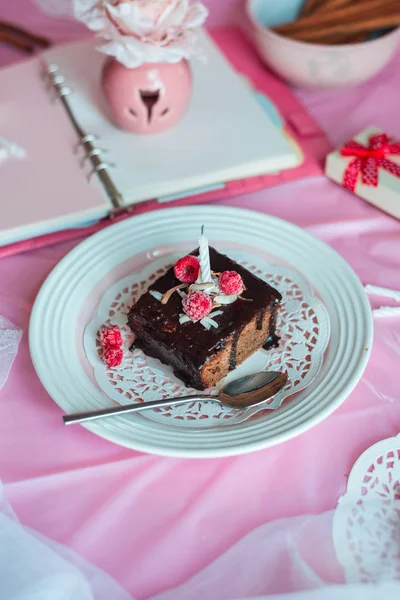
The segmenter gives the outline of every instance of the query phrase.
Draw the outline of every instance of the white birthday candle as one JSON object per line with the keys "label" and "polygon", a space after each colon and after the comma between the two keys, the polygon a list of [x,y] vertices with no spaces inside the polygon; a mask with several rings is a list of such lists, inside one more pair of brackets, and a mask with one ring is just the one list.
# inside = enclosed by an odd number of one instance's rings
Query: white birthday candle
{"label": "white birthday candle", "polygon": [[209,252],[208,241],[204,234],[204,224],[201,230],[201,235],[199,239],[199,250],[200,270],[199,275],[197,281],[199,283],[207,283],[212,281],[211,274]]}

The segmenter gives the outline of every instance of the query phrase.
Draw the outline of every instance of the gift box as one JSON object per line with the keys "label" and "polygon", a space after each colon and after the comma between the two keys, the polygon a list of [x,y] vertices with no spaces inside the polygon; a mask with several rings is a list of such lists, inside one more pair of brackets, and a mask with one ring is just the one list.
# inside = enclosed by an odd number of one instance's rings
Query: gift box
{"label": "gift box", "polygon": [[382,210],[400,219],[400,141],[395,140],[385,133],[374,127],[369,127],[344,145],[327,156],[325,168],[325,174],[331,179],[350,191]]}

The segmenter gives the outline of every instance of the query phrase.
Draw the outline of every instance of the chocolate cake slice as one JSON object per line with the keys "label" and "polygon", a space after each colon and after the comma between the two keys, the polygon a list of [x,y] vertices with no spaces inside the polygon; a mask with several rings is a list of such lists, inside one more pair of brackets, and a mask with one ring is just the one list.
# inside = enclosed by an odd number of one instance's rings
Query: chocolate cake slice
{"label": "chocolate cake slice", "polygon": [[[240,275],[244,284],[243,293],[234,302],[220,307],[219,314],[212,318],[217,326],[206,328],[202,322],[182,322],[182,293],[173,292],[166,304],[161,304],[160,297],[180,283],[172,268],[152,284],[149,289],[130,310],[128,317],[128,324],[136,337],[135,346],[143,350],[145,354],[159,359],[163,362],[172,366],[177,377],[186,384],[201,390],[213,386],[233,369],[261,347],[270,348],[277,344],[278,339],[275,332],[275,323],[281,297],[278,291],[237,263],[210,247],[209,252],[211,270],[217,275],[225,271],[234,271]],[[197,257],[198,249],[191,254]]]}

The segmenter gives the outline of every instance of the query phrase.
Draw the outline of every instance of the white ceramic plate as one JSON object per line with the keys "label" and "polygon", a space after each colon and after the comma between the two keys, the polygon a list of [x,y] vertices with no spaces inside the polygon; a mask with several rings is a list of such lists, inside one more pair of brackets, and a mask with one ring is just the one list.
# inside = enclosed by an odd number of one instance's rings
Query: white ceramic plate
{"label": "white ceramic plate", "polygon": [[92,375],[92,369],[84,353],[83,340],[85,328],[92,318],[105,291],[132,271],[139,271],[161,257],[182,250],[189,251],[195,246],[200,226],[204,224],[211,244],[222,250],[233,247],[267,259],[270,264],[284,265],[300,273],[310,284],[328,311],[332,334],[319,374],[309,386],[277,411],[263,415],[257,419],[224,427],[197,429],[171,426],[135,415],[121,416],[86,424],[87,429],[113,442],[142,451],[165,455],[187,457],[213,457],[245,453],[283,442],[305,431],[325,418],[345,400],[360,378],[368,360],[372,341],[372,317],[370,307],[361,284],[347,263],[329,247],[302,230],[284,221],[254,212],[225,207],[195,206],[145,214],[119,223],[93,236],[78,246],[60,262],[47,279],[38,295],[32,313],[29,335],[31,355],[36,370],[43,384],[56,403],[68,414],[110,406],[110,399],[101,391]]}

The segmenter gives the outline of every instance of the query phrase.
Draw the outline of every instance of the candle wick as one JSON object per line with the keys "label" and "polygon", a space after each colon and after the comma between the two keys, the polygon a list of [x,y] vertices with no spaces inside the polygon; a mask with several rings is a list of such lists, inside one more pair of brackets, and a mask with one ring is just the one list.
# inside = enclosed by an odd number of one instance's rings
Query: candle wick
{"label": "candle wick", "polygon": [[202,225],[201,230],[201,235],[204,235],[204,225]]}

